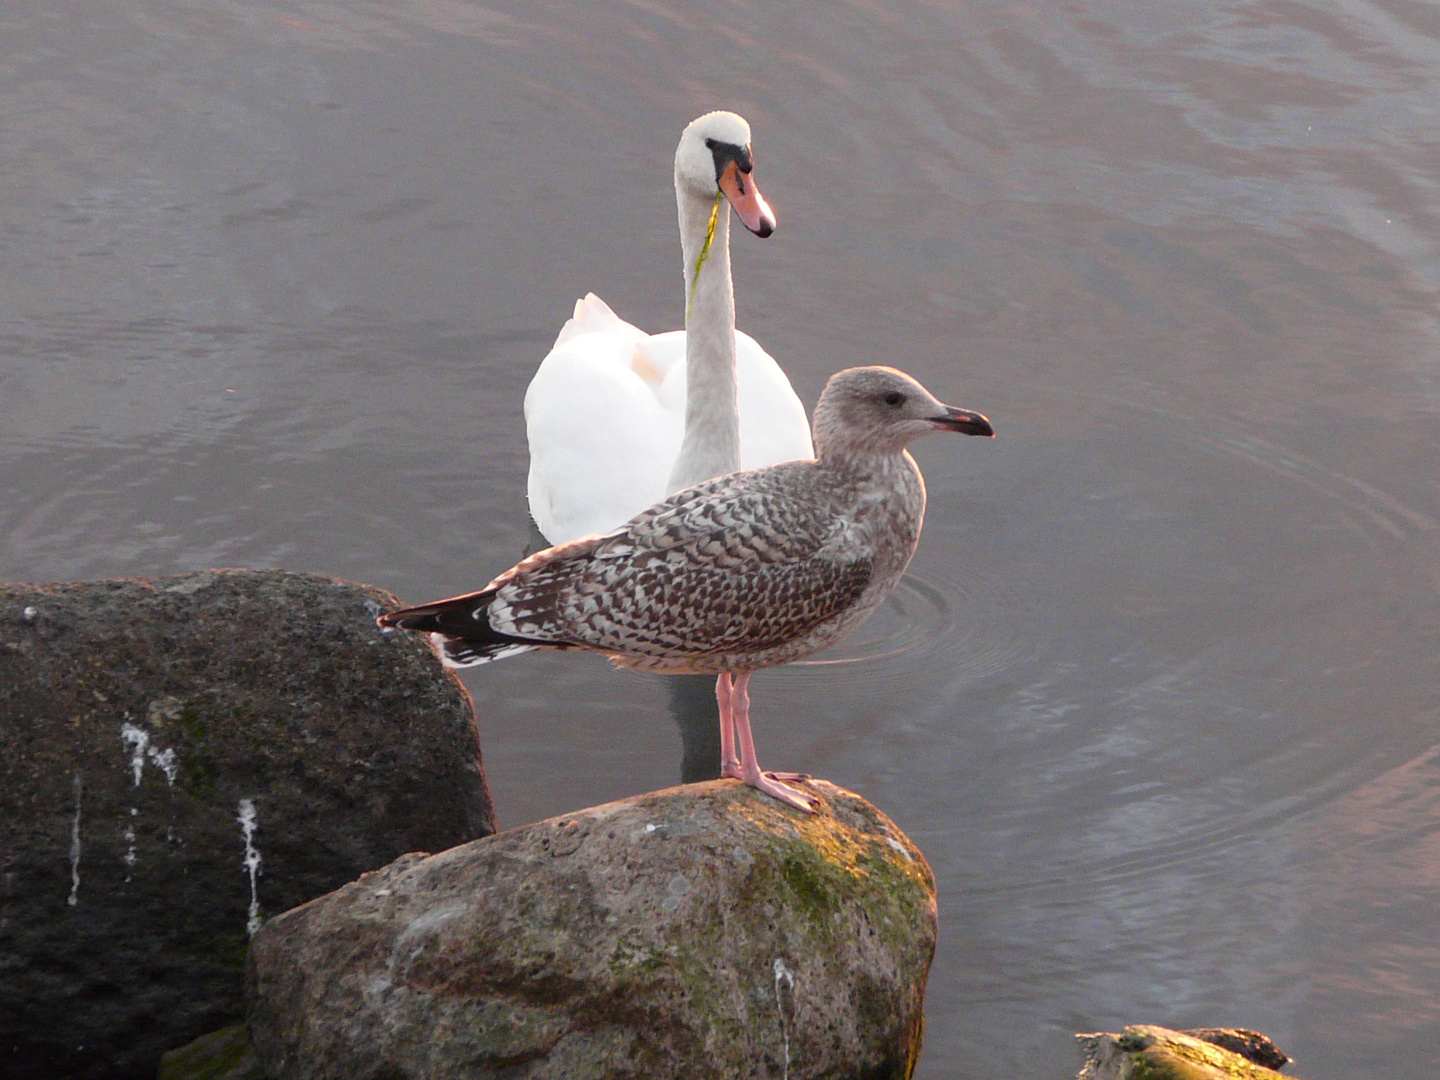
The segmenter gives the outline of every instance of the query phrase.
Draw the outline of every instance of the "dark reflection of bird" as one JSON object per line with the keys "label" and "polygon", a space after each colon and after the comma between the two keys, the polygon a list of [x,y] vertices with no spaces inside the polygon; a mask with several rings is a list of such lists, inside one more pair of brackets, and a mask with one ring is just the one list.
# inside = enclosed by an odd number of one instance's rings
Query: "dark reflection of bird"
{"label": "dark reflection of bird", "polygon": [[898,583],[918,543],[925,503],[924,479],[905,447],[912,439],[935,430],[994,436],[985,416],[942,404],[912,378],[891,368],[867,367],[844,370],[830,379],[814,412],[816,459],[787,462],[707,480],[660,501],[611,534],[583,538],[539,552],[499,576],[478,592],[381,616],[379,624],[429,633],[447,667],[468,667],[538,648],[584,649],[607,654],[617,665],[669,673],[715,674],[720,717],[722,773],[802,810],[812,811],[812,799],[781,782],[795,774],[764,773],[758,765],[749,720],[748,682],[752,671],[802,658],[833,643],[867,617]]}
{"label": "dark reflection of bird", "polygon": [[680,782],[685,784],[712,780],[721,777],[721,749],[719,739],[719,717],[713,679],[705,675],[662,676],[670,713],[676,724],[681,743]]}

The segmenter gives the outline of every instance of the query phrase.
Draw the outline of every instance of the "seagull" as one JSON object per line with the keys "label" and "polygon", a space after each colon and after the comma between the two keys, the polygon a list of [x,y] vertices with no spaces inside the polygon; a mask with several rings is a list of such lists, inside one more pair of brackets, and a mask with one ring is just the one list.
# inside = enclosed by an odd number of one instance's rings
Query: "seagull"
{"label": "seagull", "polygon": [[654,504],[611,533],[584,537],[532,554],[476,592],[379,616],[379,625],[427,633],[446,667],[470,667],[536,649],[581,649],[605,654],[618,666],[675,674],[714,674],[721,724],[722,773],[802,811],[814,813],[813,800],[783,782],[804,776],[760,770],[749,720],[748,682],[753,671],[799,660],[836,642],[878,607],[899,581],[918,544],[925,503],[924,479],[905,446],[916,437],[938,430],[992,438],[995,432],[985,415],[941,403],[913,378],[891,367],[850,368],[831,376],[813,414],[814,457],[733,473],[690,486]]}

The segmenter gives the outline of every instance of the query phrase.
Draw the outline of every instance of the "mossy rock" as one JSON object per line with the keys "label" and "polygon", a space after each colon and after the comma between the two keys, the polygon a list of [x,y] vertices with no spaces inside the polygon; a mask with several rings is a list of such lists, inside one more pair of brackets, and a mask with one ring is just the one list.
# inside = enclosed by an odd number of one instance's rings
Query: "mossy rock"
{"label": "mossy rock", "polygon": [[[1076,1080],[1295,1080],[1207,1039],[1214,1037],[1230,1045],[1243,1045],[1244,1040],[1229,1039],[1227,1029],[1204,1029],[1212,1033],[1204,1038],[1151,1025],[1131,1025],[1119,1034],[1101,1033],[1076,1035],[1088,1059]],[[1252,1032],[1243,1032],[1262,1041],[1262,1047],[1287,1060],[1267,1039]]]}
{"label": "mossy rock", "polygon": [[252,939],[250,1027],[259,1059],[277,1080],[478,1078],[763,1077],[907,1080],[919,1054],[925,984],[936,938],[935,882],[921,853],[887,818],[862,798],[819,780],[803,785],[821,811],[808,816],[726,779],[657,792],[509,831],[430,857],[408,856],[321,899],[271,920]]}

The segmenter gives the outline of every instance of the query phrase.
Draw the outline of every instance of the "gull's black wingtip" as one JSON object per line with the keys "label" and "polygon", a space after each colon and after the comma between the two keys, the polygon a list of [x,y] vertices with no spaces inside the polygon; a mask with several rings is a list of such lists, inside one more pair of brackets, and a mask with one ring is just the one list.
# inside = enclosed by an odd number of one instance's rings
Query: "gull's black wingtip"
{"label": "gull's black wingtip", "polygon": [[431,610],[438,605],[424,605],[426,606],[402,609],[379,616],[376,620],[378,626],[384,629],[391,629],[395,628],[418,631],[430,631],[437,630],[439,626],[427,624],[436,618],[436,613]]}
{"label": "gull's black wingtip", "polygon": [[531,641],[495,630],[488,620],[488,609],[496,590],[491,589],[391,612],[377,617],[377,624],[384,629],[396,628],[429,635],[447,667],[469,667],[540,647],[543,643]]}

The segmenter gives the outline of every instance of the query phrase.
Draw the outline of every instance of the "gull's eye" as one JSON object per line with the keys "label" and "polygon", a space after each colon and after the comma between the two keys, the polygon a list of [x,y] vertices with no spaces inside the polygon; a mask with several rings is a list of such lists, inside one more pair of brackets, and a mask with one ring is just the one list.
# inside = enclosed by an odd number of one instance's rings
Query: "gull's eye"
{"label": "gull's eye", "polygon": [[886,405],[893,407],[897,407],[903,403],[905,399],[904,395],[900,392],[896,391],[892,391],[887,393],[883,396],[883,400]]}

